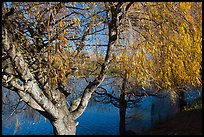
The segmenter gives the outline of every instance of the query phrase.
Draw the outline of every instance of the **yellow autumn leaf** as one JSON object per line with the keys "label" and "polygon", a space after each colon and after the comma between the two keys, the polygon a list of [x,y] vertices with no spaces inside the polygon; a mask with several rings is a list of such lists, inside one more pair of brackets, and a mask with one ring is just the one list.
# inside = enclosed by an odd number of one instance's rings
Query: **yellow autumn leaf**
{"label": "yellow autumn leaf", "polygon": [[67,34],[66,29],[64,29],[63,33],[66,34]]}
{"label": "yellow autumn leaf", "polygon": [[33,10],[37,10],[36,6],[32,7],[35,9]]}
{"label": "yellow autumn leaf", "polygon": [[59,26],[60,27],[64,26],[63,25],[62,19],[61,21],[60,19]]}
{"label": "yellow autumn leaf", "polygon": [[153,61],[151,60],[149,60],[149,66],[152,67],[153,67]]}
{"label": "yellow autumn leaf", "polygon": [[38,14],[39,16],[39,12],[37,10],[34,14],[37,16]]}
{"label": "yellow autumn leaf", "polygon": [[63,36],[60,36],[60,40],[66,43],[67,43],[68,40]]}
{"label": "yellow autumn leaf", "polygon": [[58,62],[59,61],[59,57],[57,56],[55,56],[55,62]]}

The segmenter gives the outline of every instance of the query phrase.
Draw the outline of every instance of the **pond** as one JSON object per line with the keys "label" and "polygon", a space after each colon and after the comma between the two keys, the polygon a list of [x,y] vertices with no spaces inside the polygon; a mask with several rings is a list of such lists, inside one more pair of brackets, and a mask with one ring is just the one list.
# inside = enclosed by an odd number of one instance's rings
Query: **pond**
{"label": "pond", "polygon": [[[105,106],[101,104],[98,103],[93,106],[89,105],[87,109],[83,114],[83,115],[76,120],[77,122],[78,120],[79,124],[77,127],[77,135],[101,135],[99,134],[106,135],[117,135],[119,132],[118,126],[119,124],[119,120],[118,109],[110,106],[108,104]],[[13,135],[14,133],[17,135],[53,135],[52,127],[49,121],[44,119],[41,115],[38,120],[32,120],[34,119],[28,117],[25,113],[21,112],[21,113],[15,115],[15,117],[11,119],[13,120],[5,121],[6,117],[2,117],[2,134],[5,135]],[[16,118],[18,118],[19,124],[20,124],[17,131],[16,127]]]}
{"label": "pond", "polygon": [[[127,109],[126,118],[126,129],[134,132],[138,134],[142,133],[144,131],[148,130],[152,125],[158,121],[161,121],[166,119],[178,112],[178,104],[176,99],[174,103],[172,103],[172,96],[170,93],[167,98],[144,97],[140,103],[138,103],[138,107]],[[79,123],[76,134],[79,135],[119,135],[119,109],[110,104],[103,104],[99,102],[92,101],[88,106],[86,110],[77,120]],[[2,134],[5,135],[53,135],[52,127],[49,121],[43,118],[41,115],[35,120],[29,117],[26,113],[22,111],[21,113],[16,114],[8,120],[5,119],[9,116],[2,113]],[[190,103],[197,98],[201,96],[200,92],[195,91],[191,92],[186,92],[186,101]],[[3,95],[6,90],[2,88],[3,90]],[[85,86],[85,84],[81,84],[81,87]]]}

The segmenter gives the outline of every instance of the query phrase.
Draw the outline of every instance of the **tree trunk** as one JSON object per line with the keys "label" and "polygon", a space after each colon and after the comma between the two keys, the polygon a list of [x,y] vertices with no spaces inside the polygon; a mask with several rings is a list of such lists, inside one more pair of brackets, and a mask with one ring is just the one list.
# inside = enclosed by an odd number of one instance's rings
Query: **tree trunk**
{"label": "tree trunk", "polygon": [[76,133],[76,124],[73,120],[65,119],[61,118],[63,119],[60,119],[52,120],[51,123],[53,127],[54,134],[57,135],[75,135]]}
{"label": "tree trunk", "polygon": [[125,126],[125,119],[126,111],[127,103],[125,99],[125,92],[126,82],[126,78],[124,78],[123,81],[122,86],[122,90],[120,96],[120,130],[119,128],[120,132],[120,135],[125,135],[126,131]]}
{"label": "tree trunk", "polygon": [[185,106],[186,106],[185,97],[184,91],[180,91],[178,94],[179,98],[179,102],[180,112],[182,112],[183,111]]}
{"label": "tree trunk", "polygon": [[61,116],[57,118],[53,119],[54,118],[49,119],[51,124],[52,124],[53,128],[53,131],[54,135],[75,135],[76,133],[76,128],[77,124],[74,121],[72,115],[62,114],[60,114]]}
{"label": "tree trunk", "polygon": [[[13,25],[5,26],[5,24],[10,24],[10,22],[7,22],[4,17],[2,41],[3,47],[4,52],[9,56],[13,66],[18,75],[17,79],[23,81],[23,84],[16,85],[12,84],[16,87],[15,88],[19,89],[22,96],[29,95],[23,99],[33,108],[39,112],[44,116],[50,121],[52,125],[54,130],[54,134],[59,135],[76,135],[76,128],[77,124],[73,121],[77,118],[83,113],[94,90],[101,84],[105,77],[109,65],[111,61],[112,53],[112,49],[115,45],[117,41],[118,37],[118,25],[122,16],[117,16],[121,11],[120,7],[124,3],[120,3],[115,7],[114,3],[110,3],[110,10],[112,14],[107,13],[108,19],[109,34],[109,38],[107,51],[105,59],[102,65],[100,73],[94,81],[89,83],[84,92],[81,99],[80,103],[75,111],[71,112],[70,113],[66,106],[65,96],[61,96],[60,92],[49,92],[53,94],[49,94],[45,91],[52,91],[48,83],[46,89],[44,86],[46,85],[40,79],[36,78],[37,76],[31,71],[29,67],[31,64],[27,63],[22,54],[22,52],[17,50],[18,44],[14,40],[15,38],[12,32],[17,27]],[[125,126],[125,117],[126,107],[125,92],[122,91],[121,100],[121,116],[124,122],[121,121],[121,125]],[[13,80],[6,79],[6,84],[10,81],[13,82]],[[31,97],[32,102],[28,100],[28,97]],[[123,133],[125,132],[125,128],[122,129]],[[129,6],[127,6],[126,9],[127,11]],[[7,28],[10,28],[8,32]]]}
{"label": "tree trunk", "polygon": [[126,132],[125,126],[125,122],[126,108],[126,101],[125,100],[121,101],[123,102],[123,106],[120,106],[120,135],[125,135],[125,130]]}

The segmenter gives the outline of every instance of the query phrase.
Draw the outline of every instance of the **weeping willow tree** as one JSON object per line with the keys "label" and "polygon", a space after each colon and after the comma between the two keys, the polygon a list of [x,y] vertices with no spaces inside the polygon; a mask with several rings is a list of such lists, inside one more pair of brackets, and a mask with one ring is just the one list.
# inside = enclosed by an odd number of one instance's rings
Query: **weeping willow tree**
{"label": "weeping willow tree", "polygon": [[[103,90],[96,92],[104,101],[104,97],[108,97],[109,101],[105,100],[104,102],[112,103],[116,107],[120,108],[120,134],[125,134],[125,115],[128,102],[131,101],[130,97],[158,96],[158,91],[176,92],[178,94],[180,102],[180,110],[183,110],[185,104],[184,99],[184,91],[185,91],[192,87],[202,87],[202,65],[201,67],[202,59],[202,12],[201,3],[187,2],[143,2],[139,3],[134,3],[124,18],[122,23],[123,25],[120,29],[120,38],[117,42],[117,50],[114,54],[114,63],[111,64],[110,74],[114,76],[122,78],[120,93],[119,97],[111,95]],[[146,89],[141,92],[138,87],[141,89]]]}
{"label": "weeping willow tree", "polygon": [[[147,86],[152,83],[154,84],[156,89],[166,89],[170,91],[175,91],[179,95],[181,102],[181,109],[183,109],[183,103],[184,92],[187,88],[192,87],[198,87],[202,86],[202,65],[201,67],[202,59],[202,12],[201,3],[185,2],[178,3],[142,3],[136,6],[136,10],[138,14],[132,14],[130,18],[134,18],[132,22],[136,28],[135,29],[138,35],[142,36],[142,39],[139,41],[134,41],[133,44],[134,50],[136,54],[132,57],[133,67],[132,75],[136,77],[138,82],[143,86]],[[138,10],[139,6],[142,10]]]}

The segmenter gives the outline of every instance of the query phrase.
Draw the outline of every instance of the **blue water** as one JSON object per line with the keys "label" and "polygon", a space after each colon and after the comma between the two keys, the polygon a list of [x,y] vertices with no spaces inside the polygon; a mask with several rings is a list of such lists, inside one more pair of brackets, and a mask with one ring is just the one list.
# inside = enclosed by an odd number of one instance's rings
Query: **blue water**
{"label": "blue water", "polygon": [[[158,121],[163,120],[173,115],[178,112],[178,105],[176,101],[172,103],[171,97],[166,98],[144,97],[140,103],[138,103],[139,107],[132,108],[127,110],[126,121],[126,129],[131,130],[139,134],[144,131],[148,129],[155,123]],[[78,135],[119,135],[119,109],[115,107],[110,104],[104,104],[97,102],[90,102],[86,110],[76,121],[79,122],[76,133]],[[35,120],[29,117],[23,112],[22,112],[15,115],[7,121],[4,120],[9,116],[2,115],[2,134],[5,135],[14,135],[12,134],[19,135],[53,135],[52,127],[49,121],[44,119],[40,114],[39,118]],[[186,101],[189,103],[202,95],[196,91],[191,92],[186,92]]]}
{"label": "blue water", "polygon": [[[137,109],[137,107],[130,109],[128,109],[127,118],[127,126],[126,126],[128,130],[131,130],[138,134],[140,134],[145,131],[146,131],[152,127],[152,125],[156,124],[158,122],[164,121],[168,119],[180,111],[179,109],[178,98],[174,98],[174,95],[176,95],[176,93],[167,92],[164,94],[169,95],[165,98],[160,98],[152,97],[148,96],[143,98],[143,101],[139,103],[140,105]],[[195,100],[200,97],[202,97],[202,89],[193,89],[193,90],[185,92],[185,100],[187,104],[190,104]]]}
{"label": "blue water", "polygon": [[[118,109],[111,106],[108,104],[106,105],[98,104],[94,106],[89,105],[87,109],[76,121],[80,122],[79,123],[76,134],[79,135],[118,135],[119,133],[118,124],[119,126],[119,116]],[[26,114],[20,113],[22,114],[18,114],[11,120],[7,122],[3,120],[2,121],[2,134],[5,135],[11,135],[15,133],[16,135],[26,135],[30,134],[35,135],[53,135],[52,127],[49,121],[44,119],[41,115],[39,118],[40,119],[36,121],[30,118],[26,118]],[[15,131],[16,117],[17,119],[18,117],[20,125],[19,128],[16,132]],[[110,112],[110,107],[112,107],[111,110]]]}
{"label": "blue water", "polygon": [[[95,107],[89,107],[87,111],[86,112],[82,114],[83,115],[76,120],[79,121],[79,125],[77,127],[77,135],[118,135],[119,133],[119,116],[118,109],[113,107],[110,105],[108,105],[104,108],[104,106],[100,106],[100,104],[98,107],[94,106]],[[111,108],[111,110],[104,110],[104,109],[108,109]],[[99,109],[100,108],[102,109]]]}

